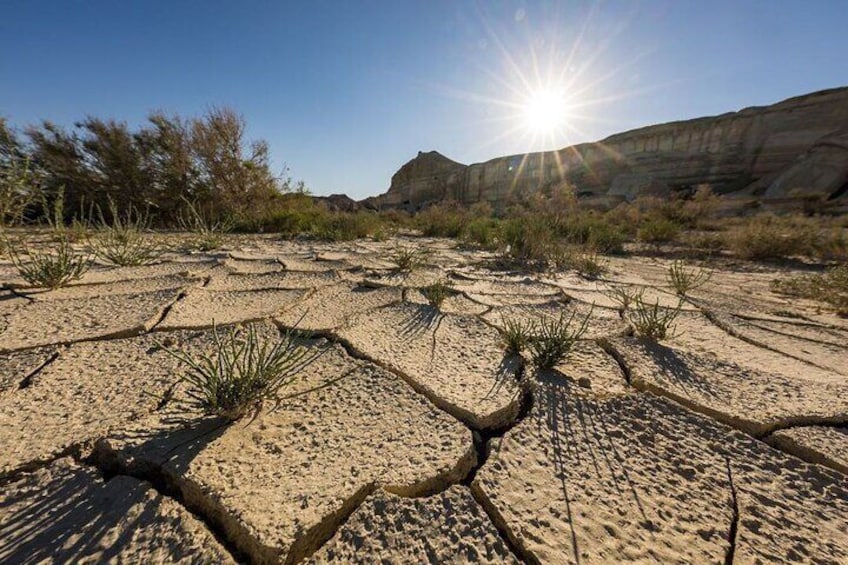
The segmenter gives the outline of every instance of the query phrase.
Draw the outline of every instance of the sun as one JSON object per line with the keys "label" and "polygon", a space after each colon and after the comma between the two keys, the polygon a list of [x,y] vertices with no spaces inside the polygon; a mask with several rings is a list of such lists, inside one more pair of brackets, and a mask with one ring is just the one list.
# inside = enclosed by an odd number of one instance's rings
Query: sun
{"label": "sun", "polygon": [[561,129],[567,125],[568,109],[568,102],[563,92],[554,89],[542,88],[529,93],[523,104],[523,120],[527,129],[535,134],[550,134]]}

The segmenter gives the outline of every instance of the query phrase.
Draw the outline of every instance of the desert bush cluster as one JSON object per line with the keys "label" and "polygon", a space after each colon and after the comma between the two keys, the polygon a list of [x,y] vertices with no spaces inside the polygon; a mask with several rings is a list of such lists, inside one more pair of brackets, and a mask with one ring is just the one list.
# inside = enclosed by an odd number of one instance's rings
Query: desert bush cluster
{"label": "desert bush cluster", "polygon": [[132,128],[125,122],[86,116],[69,130],[47,121],[18,130],[0,118],[0,222],[4,225],[43,223],[68,227],[67,236],[81,238],[86,228],[101,220],[105,210],[107,219],[143,215],[151,227],[178,229],[195,233],[194,246],[204,251],[221,245],[222,234],[232,231],[277,233],[284,237],[307,237],[340,242],[369,236],[381,240],[400,230],[411,230],[426,236],[456,238],[464,244],[495,252],[503,264],[538,269],[572,269],[589,278],[603,274],[606,255],[630,252],[660,253],[669,251],[692,256],[728,255],[746,260],[769,261],[806,256],[825,261],[848,260],[848,238],[844,222],[821,215],[816,207],[805,206],[795,214],[779,215],[749,209],[744,217],[724,217],[721,211],[721,199],[706,185],[666,198],[647,196],[606,209],[593,209],[580,202],[575,187],[562,183],[515,195],[496,209],[486,201],[467,206],[445,201],[411,214],[399,211],[336,211],[311,196],[305,186],[271,170],[269,145],[263,140],[248,140],[245,120],[233,110],[221,108],[191,119],[154,111],[141,126]]}
{"label": "desert bush cluster", "polygon": [[774,291],[785,295],[810,299],[822,302],[833,308],[839,316],[848,317],[848,264],[842,264],[831,268],[820,274],[803,275],[799,276],[773,280],[771,286]]}
{"label": "desert bush cluster", "polygon": [[587,315],[581,319],[577,319],[577,312],[573,311],[567,317],[565,312],[561,312],[558,317],[550,317],[544,316],[537,319],[528,321],[512,318],[503,318],[500,331],[502,344],[507,353],[513,355],[520,355],[525,349],[529,351],[534,366],[539,369],[550,369],[566,357],[576,342],[581,339],[587,330],[593,309],[590,309]]}

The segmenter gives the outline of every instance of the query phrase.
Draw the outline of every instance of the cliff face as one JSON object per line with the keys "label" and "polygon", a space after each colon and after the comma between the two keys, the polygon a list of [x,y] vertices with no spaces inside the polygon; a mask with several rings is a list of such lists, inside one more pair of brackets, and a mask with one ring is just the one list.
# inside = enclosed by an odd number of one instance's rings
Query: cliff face
{"label": "cliff face", "polygon": [[651,126],[611,136],[599,142],[576,145],[556,151],[507,156],[468,166],[457,163],[435,152],[420,153],[394,175],[388,192],[366,202],[370,206],[417,208],[432,202],[449,199],[469,204],[483,200],[499,206],[518,194],[565,181],[574,185],[580,195],[602,197],[611,203],[648,194],[667,195],[673,192],[688,192],[701,183],[710,184],[714,192],[773,200],[800,197],[848,198],[848,88],[839,88],[792,98],[767,107],[755,107],[717,116]]}

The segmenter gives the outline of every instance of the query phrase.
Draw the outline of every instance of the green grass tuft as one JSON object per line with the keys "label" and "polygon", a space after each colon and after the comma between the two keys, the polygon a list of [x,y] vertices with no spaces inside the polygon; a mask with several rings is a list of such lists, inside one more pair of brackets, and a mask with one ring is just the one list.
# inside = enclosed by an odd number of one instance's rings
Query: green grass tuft
{"label": "green grass tuft", "polygon": [[668,271],[668,281],[670,286],[674,289],[678,296],[686,296],[689,292],[702,286],[709,281],[712,273],[702,268],[695,271],[687,270],[683,261],[673,261],[670,265]]}
{"label": "green grass tuft", "polygon": [[658,300],[652,305],[644,301],[640,295],[634,299],[633,306],[628,312],[628,317],[637,335],[655,341],[674,337],[674,323],[681,310],[682,302],[679,302],[677,308],[670,308],[660,307]]}
{"label": "green grass tuft", "polygon": [[587,329],[592,310],[586,316],[578,325],[574,325],[576,314],[576,310],[567,319],[564,312],[557,318],[543,317],[534,327],[528,343],[534,365],[539,369],[551,369],[567,355],[576,341],[580,339]]}
{"label": "green grass tuft", "polygon": [[508,354],[518,355],[527,347],[535,330],[534,323],[527,321],[523,321],[519,319],[510,319],[502,317],[502,326],[499,330],[503,346]]}
{"label": "green grass tuft", "polygon": [[439,281],[419,289],[428,301],[431,306],[436,309],[440,309],[443,302],[446,298],[452,294],[453,290],[449,282]]}
{"label": "green grass tuft", "polygon": [[147,233],[149,222],[147,216],[131,210],[124,216],[119,215],[116,204],[111,203],[110,208],[112,219],[112,223],[107,223],[101,212],[98,228],[99,234],[95,239],[89,240],[89,244],[94,254],[103,261],[119,266],[136,266],[149,264],[156,260],[164,252],[164,248],[155,242]]}
{"label": "green grass tuft", "polygon": [[231,328],[222,338],[217,327],[213,328],[215,352],[210,355],[201,355],[196,358],[182,351],[177,351],[161,346],[167,352],[189,367],[180,380],[188,385],[189,404],[208,414],[235,421],[250,413],[256,414],[267,401],[280,402],[280,391],[294,382],[300,372],[317,357],[306,348],[298,344],[295,332],[289,331],[278,341],[272,345],[260,339],[253,324],[245,329]]}
{"label": "green grass tuft", "polygon": [[58,288],[82,277],[89,268],[91,263],[90,257],[77,253],[68,240],[62,239],[56,245],[55,251],[45,253],[35,252],[25,249],[25,253],[29,256],[28,262],[23,260],[11,244],[6,243],[12,261],[22,278],[28,283],[34,286],[52,289]]}

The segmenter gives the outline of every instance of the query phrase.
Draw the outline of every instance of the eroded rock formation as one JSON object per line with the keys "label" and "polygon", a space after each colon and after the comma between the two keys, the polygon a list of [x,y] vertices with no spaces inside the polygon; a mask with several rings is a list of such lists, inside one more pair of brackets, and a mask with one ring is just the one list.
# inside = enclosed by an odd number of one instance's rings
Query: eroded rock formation
{"label": "eroded rock formation", "polygon": [[709,184],[715,193],[776,201],[808,198],[845,199],[848,192],[848,88],[837,88],[796,97],[765,107],[753,107],[721,115],[646,127],[611,136],[601,141],[570,146],[557,151],[512,155],[466,166],[453,161],[434,151],[422,153],[407,163],[394,175],[388,193],[364,201],[367,206],[382,208],[400,207],[414,209],[441,200],[453,200],[468,204],[483,201],[499,205],[520,194],[565,181],[574,185],[581,196],[592,197],[610,204],[644,195],[666,195],[677,192],[688,193],[701,184]]}

